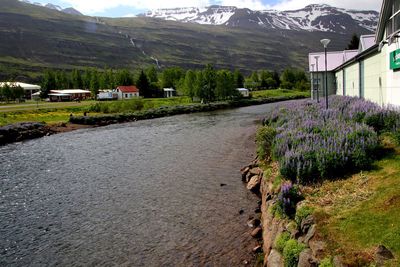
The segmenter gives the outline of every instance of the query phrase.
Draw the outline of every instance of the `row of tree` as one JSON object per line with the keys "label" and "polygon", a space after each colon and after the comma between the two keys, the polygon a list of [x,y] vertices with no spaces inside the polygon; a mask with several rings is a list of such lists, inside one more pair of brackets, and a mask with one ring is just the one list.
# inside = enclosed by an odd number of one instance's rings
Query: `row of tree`
{"label": "row of tree", "polygon": [[69,73],[65,71],[54,71],[50,70],[46,71],[43,77],[42,88],[43,92],[42,96],[46,97],[49,91],[55,89],[89,89],[95,97],[100,89],[112,89],[122,85],[135,85],[139,88],[141,96],[148,97],[157,97],[162,96],[162,88],[173,88],[177,90],[179,94],[210,101],[234,97],[238,91],[234,89],[245,87],[251,90],[259,90],[280,88],[291,89],[295,88],[304,90],[308,89],[308,81],[305,71],[298,69],[287,69],[280,74],[276,71],[271,72],[267,70],[256,71],[246,78],[239,70],[232,72],[228,70],[215,70],[213,66],[209,64],[202,70],[188,70],[186,71],[179,67],[171,67],[159,72],[154,66],[138,71],[133,72],[126,69],[118,70],[105,69],[103,70],[89,68],[83,71],[75,70]]}

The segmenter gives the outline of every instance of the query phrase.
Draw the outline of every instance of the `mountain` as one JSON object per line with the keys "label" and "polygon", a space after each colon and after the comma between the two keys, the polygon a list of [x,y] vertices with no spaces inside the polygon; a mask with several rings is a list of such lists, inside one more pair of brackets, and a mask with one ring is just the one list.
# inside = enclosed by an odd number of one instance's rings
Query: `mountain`
{"label": "mountain", "polygon": [[[344,33],[263,27],[220,25],[205,25],[197,23],[188,23],[145,17],[123,18],[107,18],[71,15],[41,6],[34,5],[15,0],[0,0],[0,40],[8,40],[0,43],[0,80],[10,77],[33,82],[48,68],[70,70],[76,68],[99,67],[139,69],[151,65],[161,68],[176,66],[195,69],[202,68],[208,63],[212,63],[216,68],[239,69],[247,74],[251,71],[260,69],[281,70],[287,67],[298,67],[306,69],[308,52],[323,50],[319,40],[325,38],[332,39],[329,50],[340,50],[345,48],[351,39],[351,34]],[[360,32],[367,30],[359,26]],[[241,15],[236,12],[231,17]],[[210,21],[216,21],[221,15]]]}
{"label": "mountain", "polygon": [[153,10],[137,16],[142,17],[148,17],[183,22],[212,25],[223,25],[232,27],[251,28],[278,29],[283,29],[301,31],[318,31],[333,32],[347,34],[354,32],[373,32],[377,26],[379,17],[379,13],[375,11],[364,11],[348,10],[327,5],[320,5],[315,4],[309,5],[302,9],[290,11],[280,11],[274,10],[254,11],[249,9],[226,6],[212,6],[205,8],[182,8]]}
{"label": "mountain", "polygon": [[27,4],[31,4],[33,5],[46,7],[46,8],[54,10],[68,14],[74,15],[78,15],[82,16],[83,14],[77,10],[71,7],[67,8],[63,8],[57,5],[52,4],[50,3],[43,5],[41,3],[35,2],[31,2],[28,0],[19,0],[19,1]]}

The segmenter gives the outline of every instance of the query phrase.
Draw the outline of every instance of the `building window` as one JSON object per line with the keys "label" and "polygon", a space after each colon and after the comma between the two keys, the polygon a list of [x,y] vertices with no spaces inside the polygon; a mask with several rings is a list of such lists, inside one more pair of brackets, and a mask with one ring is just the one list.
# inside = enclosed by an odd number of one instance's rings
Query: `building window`
{"label": "building window", "polygon": [[387,38],[391,37],[391,35],[396,33],[400,31],[400,1],[394,1],[390,15],[390,17],[388,21],[386,26]]}
{"label": "building window", "polygon": [[128,94],[125,94],[125,97],[128,98]]}

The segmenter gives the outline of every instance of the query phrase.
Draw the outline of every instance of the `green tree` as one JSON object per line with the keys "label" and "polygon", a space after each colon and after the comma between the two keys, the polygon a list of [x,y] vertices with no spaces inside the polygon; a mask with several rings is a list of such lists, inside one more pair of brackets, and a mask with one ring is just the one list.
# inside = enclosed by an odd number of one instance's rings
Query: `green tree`
{"label": "green tree", "polygon": [[83,84],[81,74],[79,70],[75,69],[72,72],[71,76],[71,80],[72,86],[74,89],[79,89],[83,88]]}
{"label": "green tree", "polygon": [[192,98],[192,101],[196,94],[195,86],[196,80],[196,73],[192,70],[188,70],[186,73],[183,86],[183,94],[188,96]]}
{"label": "green tree", "polygon": [[143,70],[142,70],[136,83],[136,85],[138,88],[141,96],[142,96],[145,98],[151,97],[150,84],[148,79],[146,75]]}
{"label": "green tree", "polygon": [[42,81],[41,90],[41,95],[40,93],[41,98],[47,98],[50,91],[50,90],[54,90],[58,87],[56,87],[56,82],[55,73],[51,70],[46,70]]}
{"label": "green tree", "polygon": [[132,74],[131,74],[129,70],[125,69],[121,70],[119,70],[116,75],[116,86],[128,86],[133,84],[134,83]]}
{"label": "green tree", "polygon": [[260,76],[260,88],[263,89],[269,89],[268,86],[267,80],[270,78],[272,78],[272,73],[268,71],[264,70],[262,70]]}
{"label": "green tree", "polygon": [[244,86],[244,77],[239,70],[235,70],[234,73],[234,79],[236,88],[243,88]]}
{"label": "green tree", "polygon": [[10,85],[8,83],[4,83],[4,84],[0,89],[1,89],[0,92],[1,96],[7,103],[11,100],[12,96],[12,93]]}
{"label": "green tree", "polygon": [[354,50],[359,48],[359,43],[360,41],[358,36],[355,32],[352,36],[352,37],[346,49],[350,50]]}
{"label": "green tree", "polygon": [[145,70],[145,73],[150,83],[157,83],[158,81],[158,73],[156,67],[153,65],[149,67]]}
{"label": "green tree", "polygon": [[236,85],[235,81],[234,76],[230,71],[225,70],[221,70],[217,72],[216,77],[216,83],[215,94],[217,99],[221,99],[224,100],[228,98],[230,98],[235,95],[236,88],[235,90]]}
{"label": "green tree", "polygon": [[178,67],[172,67],[164,70],[161,76],[161,87],[164,88],[177,88],[177,84],[182,77],[184,77],[185,74],[182,68]]}
{"label": "green tree", "polygon": [[99,79],[99,75],[98,71],[94,69],[95,70],[92,70],[90,77],[91,77],[90,84],[90,86],[89,86],[92,96],[96,98],[98,93],[99,93],[100,84]]}
{"label": "green tree", "polygon": [[202,98],[205,102],[209,102],[214,100],[215,98],[216,78],[216,72],[214,68],[211,64],[207,64],[207,65],[203,71],[203,98]]}

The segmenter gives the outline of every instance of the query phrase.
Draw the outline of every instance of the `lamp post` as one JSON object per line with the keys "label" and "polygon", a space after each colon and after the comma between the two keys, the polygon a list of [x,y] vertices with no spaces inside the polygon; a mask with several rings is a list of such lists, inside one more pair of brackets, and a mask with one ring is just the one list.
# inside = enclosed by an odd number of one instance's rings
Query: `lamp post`
{"label": "lamp post", "polygon": [[312,95],[313,95],[312,99],[314,99],[315,88],[314,87],[314,64],[311,64],[311,70],[312,68],[311,73],[311,85]]}
{"label": "lamp post", "polygon": [[316,78],[317,82],[316,86],[317,94],[317,103],[319,103],[319,81],[318,66],[318,62],[319,56],[314,56],[314,57],[316,61],[316,66],[317,80]]}
{"label": "lamp post", "polygon": [[322,39],[321,42],[322,43],[324,47],[325,59],[325,95],[326,105],[326,109],[328,109],[328,90],[327,86],[328,86],[327,67],[327,47],[330,42],[330,39]]}

